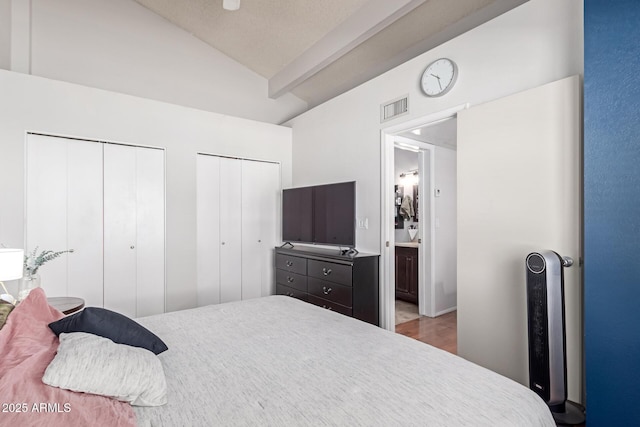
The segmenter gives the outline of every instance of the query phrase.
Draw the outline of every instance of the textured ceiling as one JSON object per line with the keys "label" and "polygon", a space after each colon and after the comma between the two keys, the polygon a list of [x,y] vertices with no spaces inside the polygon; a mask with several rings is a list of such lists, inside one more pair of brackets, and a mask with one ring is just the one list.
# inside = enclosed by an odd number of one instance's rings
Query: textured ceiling
{"label": "textured ceiling", "polygon": [[[280,86],[285,91],[290,91],[313,107],[382,73],[529,0],[242,0],[238,11],[227,11],[222,8],[222,0],[135,0],[141,4],[257,73],[269,80],[270,87],[277,79],[278,85],[284,77],[285,84]],[[365,22],[372,27],[365,37],[344,36],[345,27],[353,23]],[[376,24],[373,11],[401,3],[405,8],[397,12],[389,11],[387,19]],[[318,46],[329,39],[336,46],[333,55],[317,54]],[[301,72],[293,65],[303,57],[307,65],[311,56],[311,66]],[[341,42],[349,47],[340,49]]]}
{"label": "textured ceiling", "polygon": [[455,149],[457,145],[457,118],[451,118],[435,124],[430,124],[408,131],[399,134],[400,136],[438,146]]}
{"label": "textured ceiling", "polygon": [[222,0],[135,0],[153,11],[266,78],[270,78],[367,2],[369,0],[241,0],[240,9],[236,11],[227,11],[222,8]]}

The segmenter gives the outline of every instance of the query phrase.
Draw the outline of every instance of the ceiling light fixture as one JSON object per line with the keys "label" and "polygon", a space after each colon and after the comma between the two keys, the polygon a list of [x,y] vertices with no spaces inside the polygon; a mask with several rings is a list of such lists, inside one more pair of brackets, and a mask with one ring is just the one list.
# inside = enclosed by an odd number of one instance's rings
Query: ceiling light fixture
{"label": "ceiling light fixture", "polygon": [[240,6],[240,0],[223,0],[223,9],[227,10],[232,11],[238,10]]}

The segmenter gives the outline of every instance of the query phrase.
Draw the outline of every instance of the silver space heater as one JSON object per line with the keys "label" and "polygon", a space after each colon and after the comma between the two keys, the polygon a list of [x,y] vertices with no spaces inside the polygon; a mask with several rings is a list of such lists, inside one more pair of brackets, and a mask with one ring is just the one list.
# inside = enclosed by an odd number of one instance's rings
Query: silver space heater
{"label": "silver space heater", "polygon": [[567,400],[567,384],[564,292],[564,279],[563,268],[569,267],[574,263],[571,258],[561,256],[550,250],[530,253],[526,259],[526,282],[529,350],[529,386],[548,404],[557,425],[573,425],[585,423],[584,409],[580,405]]}

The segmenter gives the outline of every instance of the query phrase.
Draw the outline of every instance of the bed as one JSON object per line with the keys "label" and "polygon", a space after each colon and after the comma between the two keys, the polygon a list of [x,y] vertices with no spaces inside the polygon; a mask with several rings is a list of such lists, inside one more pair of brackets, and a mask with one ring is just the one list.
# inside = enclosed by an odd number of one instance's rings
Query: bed
{"label": "bed", "polygon": [[273,296],[251,300],[209,306],[137,319],[135,320],[162,339],[170,350],[158,354],[166,380],[166,404],[154,407],[132,407],[138,426],[290,426],[555,426],[553,419],[545,403],[529,389],[498,374],[431,346],[354,319],[284,296]]}

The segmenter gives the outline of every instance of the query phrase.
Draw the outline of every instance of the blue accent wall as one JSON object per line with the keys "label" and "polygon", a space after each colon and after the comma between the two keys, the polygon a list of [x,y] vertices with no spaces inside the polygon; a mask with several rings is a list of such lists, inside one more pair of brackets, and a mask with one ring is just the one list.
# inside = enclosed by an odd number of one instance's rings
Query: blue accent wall
{"label": "blue accent wall", "polygon": [[585,0],[584,143],[585,305],[585,349],[587,425],[591,427],[618,425],[640,425],[640,414],[636,408],[640,400],[640,0]]}

